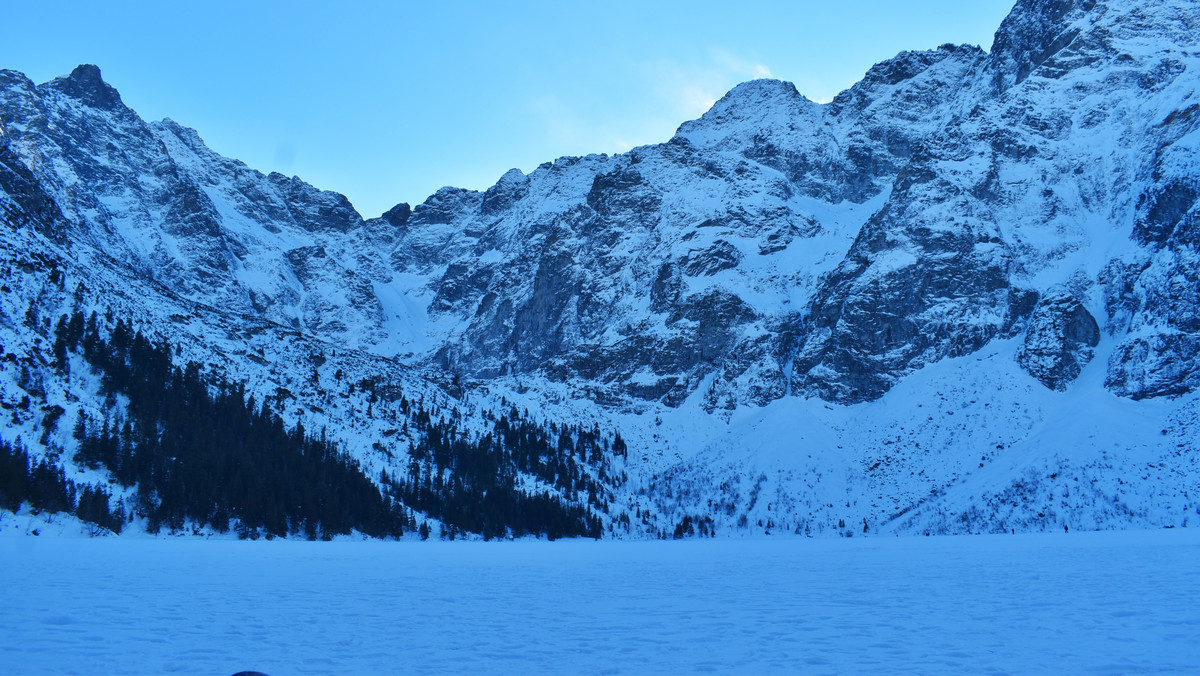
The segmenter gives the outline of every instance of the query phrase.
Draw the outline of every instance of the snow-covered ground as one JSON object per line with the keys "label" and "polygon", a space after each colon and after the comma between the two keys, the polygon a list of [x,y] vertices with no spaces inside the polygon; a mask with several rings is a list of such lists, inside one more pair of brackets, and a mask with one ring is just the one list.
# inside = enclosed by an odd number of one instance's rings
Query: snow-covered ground
{"label": "snow-covered ground", "polygon": [[1200,530],[812,540],[802,538],[665,542],[253,542],[139,538],[0,537],[0,565],[7,574],[0,596],[0,672],[16,674],[227,674],[254,668],[275,676],[308,673],[780,673],[1194,673],[1200,652]]}

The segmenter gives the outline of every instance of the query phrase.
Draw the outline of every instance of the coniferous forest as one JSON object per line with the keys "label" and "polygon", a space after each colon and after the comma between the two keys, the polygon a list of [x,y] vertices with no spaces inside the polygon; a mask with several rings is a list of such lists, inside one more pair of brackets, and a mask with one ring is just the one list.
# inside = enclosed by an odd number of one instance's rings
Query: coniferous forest
{"label": "coniferous forest", "polygon": [[[513,535],[543,534],[552,539],[574,535],[601,536],[601,521],[588,508],[610,511],[603,482],[609,479],[604,470],[607,448],[601,444],[598,431],[569,430],[553,424],[547,428],[525,420],[514,407],[500,417],[484,416],[495,423],[491,432],[477,439],[464,438],[451,423],[432,420],[427,410],[418,409],[415,418],[421,441],[411,449],[408,475],[389,480],[390,492],[407,504],[466,531],[481,533],[487,538],[504,536],[509,529]],[[518,473],[531,474],[557,488],[572,501],[586,499],[586,505],[569,506],[557,497],[543,494],[530,496],[516,488]],[[584,460],[601,467],[601,482],[580,472]],[[618,434],[613,445],[620,454],[624,446]]]}
{"label": "coniferous forest", "polygon": [[68,512],[96,528],[120,533],[125,524],[125,513],[123,505],[111,510],[111,495],[101,487],[84,486],[80,488],[66,478],[62,469],[44,460],[33,463],[24,447],[0,440],[0,509],[15,511],[25,502],[33,509],[50,513]]}
{"label": "coniferous forest", "polygon": [[[326,538],[355,531],[380,538],[397,537],[408,531],[431,535],[422,514],[441,522],[441,536],[472,532],[486,537],[600,537],[610,498],[604,483],[622,479],[607,474],[609,453],[625,453],[619,434],[610,442],[597,429],[585,430],[535,423],[514,408],[499,416],[484,414],[493,426],[487,433],[468,434],[456,420],[400,395],[399,408],[411,423],[404,426],[412,439],[407,475],[382,473],[377,484],[365,474],[358,461],[322,432],[287,426],[268,401],[248,396],[244,385],[203,370],[199,364],[175,365],[169,343],[152,341],[125,321],[77,313],[59,318],[54,335],[55,368],[67,376],[75,354],[99,376],[105,412],[92,418],[81,412],[74,422],[75,463],[108,473],[113,482],[135,490],[136,500],[111,506],[111,496],[102,488],[78,487],[44,461],[35,464],[21,447],[5,445],[0,460],[3,464],[0,507],[15,509],[25,500],[34,510],[73,512],[82,519],[115,531],[135,516],[145,517],[150,532],[200,526],[243,536]],[[525,487],[530,478],[560,490],[562,497]]]}

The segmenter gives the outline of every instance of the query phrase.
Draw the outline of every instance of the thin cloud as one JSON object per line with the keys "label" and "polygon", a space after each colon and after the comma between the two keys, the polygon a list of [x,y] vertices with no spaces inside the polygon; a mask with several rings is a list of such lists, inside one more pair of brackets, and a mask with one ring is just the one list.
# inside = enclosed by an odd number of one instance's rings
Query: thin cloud
{"label": "thin cloud", "polygon": [[737,55],[727,50],[714,48],[709,51],[706,59],[689,63],[662,60],[646,64],[644,68],[659,100],[671,106],[681,121],[702,115],[732,87],[747,80],[774,77],[767,65]]}
{"label": "thin cloud", "polygon": [[594,152],[623,153],[643,144],[664,142],[670,138],[681,123],[701,116],[734,86],[748,80],[774,77],[767,65],[723,49],[713,49],[700,53],[695,60],[662,59],[641,64],[642,77],[629,82],[626,88],[608,94],[613,105],[601,109],[553,92],[531,99],[527,108],[538,122],[542,136],[561,154],[582,154]]}
{"label": "thin cloud", "polygon": [[770,78],[774,77],[766,65],[742,58],[724,49],[712,49],[713,59],[733,76],[743,79],[747,78],[751,79]]}
{"label": "thin cloud", "polygon": [[686,116],[691,117],[701,115],[709,109],[717,101],[717,97],[712,90],[698,85],[684,85],[677,94],[679,101],[679,107],[684,111]]}

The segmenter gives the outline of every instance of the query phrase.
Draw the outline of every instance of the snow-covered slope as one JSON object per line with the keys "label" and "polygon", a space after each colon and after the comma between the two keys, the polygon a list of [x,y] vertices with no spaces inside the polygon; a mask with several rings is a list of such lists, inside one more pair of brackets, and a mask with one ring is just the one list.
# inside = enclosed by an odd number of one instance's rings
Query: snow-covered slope
{"label": "snow-covered slope", "polygon": [[[144,123],[90,65],[41,86],[12,71],[0,71],[0,144],[9,275],[5,301],[5,402],[37,401],[16,412],[10,432],[42,438],[32,407],[86,407],[86,383],[48,382],[52,320],[73,308],[113,309],[171,340],[187,356],[287,402],[286,418],[344,439],[371,468],[404,471],[405,443],[363,403],[332,407],[325,371],[395,382],[460,409],[477,434],[491,429],[481,414],[515,401],[554,420],[620,430],[631,446],[612,496],[637,518],[627,531],[673,532],[685,516],[720,530],[858,533],[1181,525],[1200,481],[1194,469],[1200,377],[1200,93],[1200,7],[1189,0],[1020,0],[998,30],[991,54],[967,45],[900,53],[826,105],[807,100],[789,83],[762,79],[740,85],[668,141],[619,155],[558,158],[529,173],[512,170],[484,193],[446,187],[413,209],[403,203],[377,219],[363,220],[344,197],[277,174],[265,175],[209,150],[195,132],[170,121]],[[42,441],[70,448],[69,434]]]}

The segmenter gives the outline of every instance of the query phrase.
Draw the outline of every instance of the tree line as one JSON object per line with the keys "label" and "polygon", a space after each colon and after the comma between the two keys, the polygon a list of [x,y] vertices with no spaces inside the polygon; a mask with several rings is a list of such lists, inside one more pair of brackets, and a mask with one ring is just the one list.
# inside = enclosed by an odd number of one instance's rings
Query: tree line
{"label": "tree line", "polygon": [[[621,480],[608,475],[609,444],[598,431],[550,425],[545,426],[523,418],[514,407],[498,418],[486,411],[482,417],[492,428],[480,436],[472,436],[460,429],[456,417],[435,420],[419,403],[412,419],[420,440],[411,446],[407,475],[384,478],[392,496],[457,528],[482,534],[486,538],[540,534],[552,539],[572,536],[601,537],[603,525],[599,512],[608,513],[610,496],[605,481]],[[523,488],[518,485],[522,478],[536,477],[543,485]],[[586,470],[585,462],[598,472],[594,475]],[[618,434],[614,444],[625,448]]]}
{"label": "tree line", "polygon": [[[381,495],[355,461],[322,435],[312,435],[299,424],[289,429],[265,401],[261,405],[245,392],[244,384],[205,374],[194,361],[181,368],[173,364],[169,343],[152,341],[120,319],[107,337],[103,336],[95,312],[85,321],[80,313],[60,320],[55,343],[55,354],[79,353],[101,376],[101,394],[112,404],[120,394],[128,404],[106,408],[100,420],[80,415],[72,432],[79,443],[74,461],[93,468],[106,468],[123,487],[136,486],[136,511],[146,516],[148,531],[179,530],[189,521],[226,533],[235,524],[243,535],[326,537],[358,530],[374,537],[400,536],[411,522],[409,515]],[[58,361],[65,371],[69,360]]]}
{"label": "tree line", "polygon": [[[359,463],[324,433],[285,425],[268,398],[256,403],[243,384],[203,370],[199,364],[174,365],[170,343],[149,339],[129,323],[76,312],[58,320],[53,347],[58,369],[65,375],[71,365],[70,355],[79,355],[100,377],[101,393],[107,404],[95,418],[80,413],[72,432],[78,444],[74,460],[81,465],[107,470],[119,485],[135,488],[136,500],[119,508],[122,522],[130,513],[145,516],[149,531],[182,529],[187,522],[225,532],[235,527],[241,535],[327,537],[356,530],[374,537],[397,537],[408,530],[429,531],[417,516],[422,513],[442,521],[450,530],[477,533],[487,538],[532,535],[548,537],[601,536],[600,511],[608,511],[610,497],[603,483],[620,479],[605,475],[609,454],[626,452],[619,434],[611,443],[594,430],[535,424],[512,410],[493,422],[491,432],[471,436],[459,427],[460,415],[446,418],[402,396],[402,409],[412,423],[412,458],[407,476],[381,476],[378,485],[367,477]],[[111,499],[102,489],[89,489],[88,504]],[[545,483],[541,488],[526,487],[530,474]],[[584,470],[584,463],[601,467],[599,477]],[[86,490],[77,489],[76,506]]]}
{"label": "tree line", "polygon": [[35,463],[19,440],[15,444],[0,439],[0,508],[16,512],[24,502],[35,512],[71,513],[81,520],[118,533],[123,529],[126,516],[124,505],[120,503],[115,510],[110,509],[111,495],[102,487],[85,486],[81,488],[65,477],[63,470],[43,459]]}

